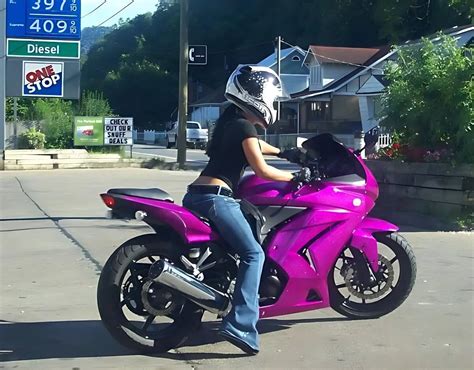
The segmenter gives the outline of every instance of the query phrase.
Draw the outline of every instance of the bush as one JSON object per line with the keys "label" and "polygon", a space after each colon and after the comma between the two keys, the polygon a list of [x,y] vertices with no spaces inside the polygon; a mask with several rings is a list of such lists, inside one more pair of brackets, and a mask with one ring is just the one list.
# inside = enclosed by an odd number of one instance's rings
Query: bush
{"label": "bush", "polygon": [[20,135],[18,141],[18,145],[20,149],[43,149],[45,146],[45,135],[41,132],[36,130],[36,128],[31,128],[25,132]]}
{"label": "bush", "polygon": [[73,148],[73,116],[72,102],[60,99],[38,99],[35,103],[36,116],[41,121],[41,125],[46,137],[45,148],[66,149]]}
{"label": "bush", "polygon": [[456,162],[474,163],[474,89],[472,51],[458,47],[454,38],[440,35],[440,40],[435,43],[424,38],[421,45],[400,46],[397,51],[398,61],[387,64],[386,75],[389,85],[383,97],[384,114],[385,118],[383,124],[399,134],[401,142],[414,149],[420,149],[427,153],[426,158],[430,161],[435,161],[441,156],[435,153],[443,150],[452,151]]}

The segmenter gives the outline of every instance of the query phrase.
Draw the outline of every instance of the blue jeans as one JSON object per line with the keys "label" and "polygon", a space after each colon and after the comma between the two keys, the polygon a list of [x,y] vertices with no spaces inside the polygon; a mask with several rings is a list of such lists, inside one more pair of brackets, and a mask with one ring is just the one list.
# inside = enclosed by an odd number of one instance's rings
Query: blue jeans
{"label": "blue jeans", "polygon": [[211,194],[193,194],[187,193],[183,200],[183,205],[187,208],[195,211],[212,221],[221,236],[240,256],[240,261],[232,303],[233,307],[229,314],[223,319],[222,330],[229,332],[257,350],[259,349],[259,339],[256,327],[259,317],[259,301],[258,292],[265,256],[262,247],[255,239],[249,224],[242,212],[239,204],[234,198]]}

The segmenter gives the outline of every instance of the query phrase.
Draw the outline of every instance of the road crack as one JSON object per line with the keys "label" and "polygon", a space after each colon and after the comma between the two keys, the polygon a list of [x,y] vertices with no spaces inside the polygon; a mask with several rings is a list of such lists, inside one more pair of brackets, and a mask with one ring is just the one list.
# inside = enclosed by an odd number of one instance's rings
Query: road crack
{"label": "road crack", "polygon": [[94,267],[96,275],[100,275],[100,273],[103,267],[100,262],[93,257],[86,247],[85,247],[71,234],[63,227],[60,224],[58,220],[51,216],[30,196],[25,190],[19,178],[15,177],[19,185],[21,190],[30,200],[45,217],[55,224],[55,225],[64,236],[69,240],[77,247],[80,249],[85,259],[91,263]]}

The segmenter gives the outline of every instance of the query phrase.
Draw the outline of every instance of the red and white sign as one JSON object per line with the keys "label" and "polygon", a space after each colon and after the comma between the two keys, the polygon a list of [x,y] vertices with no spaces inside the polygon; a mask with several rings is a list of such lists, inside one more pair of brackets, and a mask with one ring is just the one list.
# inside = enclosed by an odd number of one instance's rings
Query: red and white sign
{"label": "red and white sign", "polygon": [[22,96],[37,97],[63,97],[64,93],[64,63],[60,62],[33,62],[23,61],[23,85]]}

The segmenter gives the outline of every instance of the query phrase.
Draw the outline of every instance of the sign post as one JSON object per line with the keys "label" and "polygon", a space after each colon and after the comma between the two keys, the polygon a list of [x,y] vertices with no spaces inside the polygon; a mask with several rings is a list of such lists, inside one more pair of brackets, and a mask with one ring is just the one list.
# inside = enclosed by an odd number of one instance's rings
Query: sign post
{"label": "sign post", "polygon": [[6,110],[6,90],[5,86],[6,70],[6,6],[6,0],[0,0],[0,79],[5,82],[0,83],[0,170],[3,170],[5,143]]}
{"label": "sign post", "polygon": [[6,48],[6,68],[8,72],[5,76],[6,94],[12,97],[55,97],[67,99],[80,99],[80,48],[81,26],[81,0],[5,0],[7,12],[5,16],[7,41]]}

